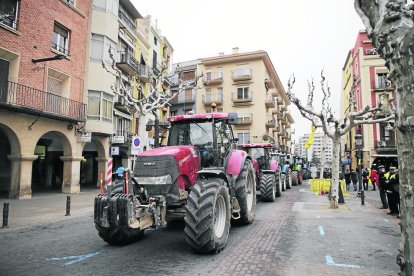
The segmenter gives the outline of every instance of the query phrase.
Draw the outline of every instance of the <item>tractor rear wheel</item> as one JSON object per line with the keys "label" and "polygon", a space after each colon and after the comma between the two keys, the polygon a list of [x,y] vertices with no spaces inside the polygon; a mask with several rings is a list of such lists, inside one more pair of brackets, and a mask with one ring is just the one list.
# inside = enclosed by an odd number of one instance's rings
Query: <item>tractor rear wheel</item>
{"label": "tractor rear wheel", "polygon": [[291,172],[290,172],[286,174],[286,189],[291,189],[292,185],[292,181]]}
{"label": "tractor rear wheel", "polygon": [[236,181],[235,186],[236,198],[239,204],[240,208],[240,218],[232,221],[236,224],[240,224],[245,225],[249,224],[253,221],[255,216],[256,200],[256,183],[254,178],[255,176],[254,167],[253,169],[252,160],[246,159],[242,170]]}
{"label": "tractor rear wheel", "polygon": [[99,226],[100,225],[95,224],[95,226],[98,231],[100,237],[106,242],[111,245],[125,245],[133,242],[143,237],[144,235],[144,230],[128,228],[130,229],[128,229],[121,227],[112,227],[112,226],[107,228]]}
{"label": "tractor rear wheel", "polygon": [[280,176],[281,182],[282,191],[286,191],[286,174],[283,174]]}
{"label": "tractor rear wheel", "polygon": [[260,182],[260,187],[261,197],[262,201],[268,202],[272,202],[274,201],[276,196],[275,177],[273,174],[263,174],[263,175]]}
{"label": "tractor rear wheel", "polygon": [[218,253],[224,248],[227,242],[229,234],[231,213],[230,206],[230,198],[229,193],[224,181],[218,178],[205,179],[197,180],[190,193],[186,204],[185,226],[184,230],[187,244],[195,250],[201,253]]}
{"label": "tractor rear wheel", "polygon": [[291,172],[292,186],[297,186],[298,184],[298,171],[293,171]]}

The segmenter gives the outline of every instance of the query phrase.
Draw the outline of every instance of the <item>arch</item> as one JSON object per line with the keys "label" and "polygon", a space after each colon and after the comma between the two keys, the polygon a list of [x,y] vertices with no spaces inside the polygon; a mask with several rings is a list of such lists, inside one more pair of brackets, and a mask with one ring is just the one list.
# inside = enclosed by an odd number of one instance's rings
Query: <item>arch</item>
{"label": "arch", "polygon": [[0,169],[0,195],[10,197],[16,197],[19,184],[20,174],[19,165],[21,164],[12,161],[21,155],[21,151],[20,144],[19,140],[15,132],[7,126],[0,123]]}
{"label": "arch", "polygon": [[91,142],[83,144],[82,155],[82,160],[80,168],[80,188],[91,187],[96,187],[100,177],[99,174],[101,173],[103,179],[105,174],[104,169],[102,169],[102,165],[100,166],[99,162],[103,162],[103,168],[105,168],[105,150],[103,144],[100,140],[96,138],[92,138]]}
{"label": "arch", "polygon": [[62,191],[63,177],[65,174],[65,170],[69,170],[64,165],[64,161],[60,158],[64,157],[72,157],[72,146],[68,138],[62,133],[58,131],[48,131],[41,135],[38,140],[32,153],[37,156],[32,165],[32,175],[31,184],[33,192],[51,190]]}

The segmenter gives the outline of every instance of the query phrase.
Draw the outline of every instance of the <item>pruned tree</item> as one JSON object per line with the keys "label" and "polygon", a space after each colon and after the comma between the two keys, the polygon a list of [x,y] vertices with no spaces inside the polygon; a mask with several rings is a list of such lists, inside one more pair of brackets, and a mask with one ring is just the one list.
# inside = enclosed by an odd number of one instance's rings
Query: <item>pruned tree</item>
{"label": "pruned tree", "polygon": [[399,163],[401,212],[401,237],[397,262],[400,266],[402,275],[413,275],[414,251],[414,171],[413,167],[414,153],[413,149],[414,145],[414,63],[414,4],[412,0],[354,0],[355,8],[366,28],[368,35],[377,49],[378,54],[386,61],[386,65],[389,70],[388,77],[396,87],[396,116],[397,146]]}
{"label": "pruned tree", "polygon": [[[331,208],[338,208],[339,175],[340,153],[340,143],[341,136],[345,135],[353,128],[359,125],[386,122],[394,119],[394,113],[382,118],[376,118],[377,112],[382,111],[384,106],[382,96],[376,107],[367,106],[361,110],[357,110],[355,96],[355,80],[353,84],[353,88],[350,92],[349,99],[348,113],[343,122],[334,117],[334,113],[329,103],[331,95],[330,89],[322,72],[321,77],[320,88],[323,94],[322,106],[319,112],[314,109],[314,98],[315,86],[313,80],[308,83],[308,96],[306,105],[302,104],[292,91],[293,86],[295,82],[295,78],[289,80],[287,94],[290,100],[299,110],[302,116],[312,122],[316,127],[320,127],[328,137],[333,140],[332,178],[331,183],[331,193],[330,200]],[[390,108],[393,110],[392,103]]]}
{"label": "pruned tree", "polygon": [[134,97],[133,92],[133,81],[135,77],[131,76],[128,76],[128,86],[122,81],[123,77],[122,71],[116,66],[116,60],[110,47],[108,51],[111,62],[110,66],[102,60],[102,66],[106,71],[118,79],[111,87],[113,93],[121,97],[125,100],[126,106],[130,111],[133,114],[139,118],[138,135],[144,140],[145,145],[148,137],[147,138],[146,126],[148,122],[148,115],[151,114],[157,119],[159,110],[170,105],[169,103],[183,91],[194,88],[197,84],[198,80],[201,76],[197,76],[194,80],[188,81],[183,81],[180,77],[178,80],[178,91],[172,95],[162,90],[162,83],[166,80],[172,79],[173,75],[168,73],[169,60],[168,59],[162,62],[159,74],[157,74],[149,70],[149,90],[146,96],[144,92],[144,85],[138,81],[135,82],[137,86],[138,93],[138,97]]}

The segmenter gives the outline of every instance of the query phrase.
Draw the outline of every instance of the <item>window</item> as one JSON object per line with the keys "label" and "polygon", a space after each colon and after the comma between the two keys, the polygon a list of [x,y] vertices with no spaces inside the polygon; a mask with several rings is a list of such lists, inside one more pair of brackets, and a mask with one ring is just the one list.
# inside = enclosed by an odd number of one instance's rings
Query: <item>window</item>
{"label": "window", "polygon": [[176,116],[177,114],[177,110],[170,110],[170,116]]}
{"label": "window", "polygon": [[377,88],[384,89],[387,87],[387,74],[385,73],[380,73],[378,74],[377,75]]}
{"label": "window", "polygon": [[1,0],[2,4],[0,6],[0,23],[1,23],[15,29],[17,29],[17,20],[19,4],[19,1],[15,0]]}
{"label": "window", "polygon": [[67,3],[73,6],[75,5],[75,0],[66,0]]}
{"label": "window", "polygon": [[47,88],[48,92],[57,95],[62,95],[63,85],[63,81],[50,76],[48,76],[47,83]]}
{"label": "window", "polygon": [[240,133],[236,134],[238,135],[238,143],[241,144],[246,143],[250,143],[250,133],[248,132],[244,132],[246,133]]}
{"label": "window", "polygon": [[153,68],[157,68],[157,52],[153,51]]}
{"label": "window", "polygon": [[66,55],[69,55],[69,30],[64,27],[61,25],[55,22],[54,26],[53,35],[53,39],[52,48]]}
{"label": "window", "polygon": [[180,78],[183,80],[191,80],[195,79],[195,71],[188,71],[184,72],[181,72],[180,74]]}
{"label": "window", "polygon": [[157,39],[154,35],[154,45],[157,45]]}
{"label": "window", "polygon": [[250,97],[250,92],[249,87],[240,87],[238,88],[237,89],[237,99],[249,99]]}
{"label": "window", "polygon": [[88,91],[88,119],[93,120],[112,122],[113,104],[113,96],[107,93],[99,91]]}
{"label": "window", "polygon": [[113,54],[115,54],[116,48],[116,43],[112,41],[112,40],[105,36],[93,33],[92,35],[91,42],[90,59],[93,61],[97,61],[101,62],[102,59],[110,64],[111,60],[109,56],[109,49],[111,48],[112,55]]}

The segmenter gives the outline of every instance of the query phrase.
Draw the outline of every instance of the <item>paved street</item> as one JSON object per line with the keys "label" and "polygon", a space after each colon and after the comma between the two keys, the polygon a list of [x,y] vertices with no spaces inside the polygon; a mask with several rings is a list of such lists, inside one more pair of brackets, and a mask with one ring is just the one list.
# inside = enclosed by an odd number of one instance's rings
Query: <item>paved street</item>
{"label": "paved street", "polygon": [[395,262],[399,238],[398,219],[386,215],[385,211],[378,209],[378,192],[367,192],[366,206],[360,206],[360,201],[353,193],[337,211],[329,209],[326,197],[313,195],[309,190],[309,185],[305,184],[287,191],[273,203],[258,203],[256,217],[252,225],[232,228],[227,246],[222,253],[215,255],[198,255],[188,248],[184,240],[183,224],[178,223],[163,230],[147,231],[143,240],[128,246],[120,247],[109,246],[99,238],[93,224],[93,218],[90,210],[65,219],[54,217],[51,222],[35,225],[14,227],[13,225],[8,229],[0,229],[0,275],[112,275],[116,273],[123,275],[280,275],[397,275],[398,267]]}

